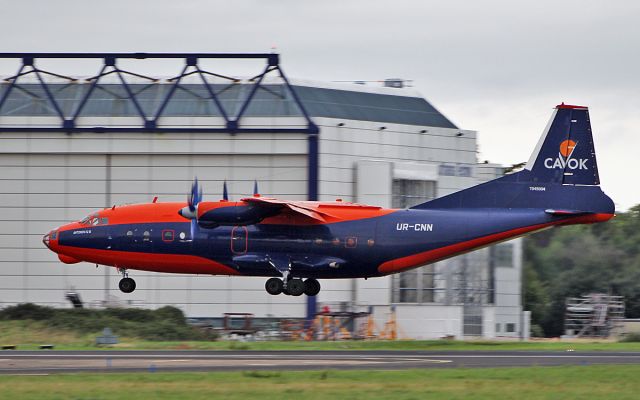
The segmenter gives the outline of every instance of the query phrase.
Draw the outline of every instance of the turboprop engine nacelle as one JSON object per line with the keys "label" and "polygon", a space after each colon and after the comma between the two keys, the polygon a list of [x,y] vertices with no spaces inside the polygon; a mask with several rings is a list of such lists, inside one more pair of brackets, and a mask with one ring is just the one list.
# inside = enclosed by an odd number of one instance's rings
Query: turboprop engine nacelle
{"label": "turboprop engine nacelle", "polygon": [[241,202],[221,202],[201,202],[197,205],[197,209],[193,212],[186,207],[179,211],[184,218],[194,219],[195,218],[199,226],[205,228],[213,228],[219,226],[227,226],[248,225],[257,223],[266,218],[276,215],[280,208],[279,206],[271,207],[258,207]]}

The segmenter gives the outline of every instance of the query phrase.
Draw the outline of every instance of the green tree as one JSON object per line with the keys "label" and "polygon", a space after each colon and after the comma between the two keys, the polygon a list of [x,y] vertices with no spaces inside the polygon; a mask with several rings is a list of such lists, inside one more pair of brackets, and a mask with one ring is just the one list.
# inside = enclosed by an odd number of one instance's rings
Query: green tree
{"label": "green tree", "polygon": [[562,334],[566,298],[597,292],[601,292],[625,296],[626,317],[636,318],[640,317],[640,204],[619,215],[611,221],[603,224],[583,225],[550,229],[525,239],[524,299],[526,308],[532,311],[532,323],[542,326],[546,336],[556,336]]}

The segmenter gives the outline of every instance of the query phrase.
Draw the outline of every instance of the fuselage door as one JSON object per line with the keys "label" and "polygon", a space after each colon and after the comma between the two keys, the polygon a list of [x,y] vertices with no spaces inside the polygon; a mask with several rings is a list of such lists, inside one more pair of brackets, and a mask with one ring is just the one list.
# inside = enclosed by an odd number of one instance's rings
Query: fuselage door
{"label": "fuselage door", "polygon": [[246,226],[236,226],[232,228],[231,235],[231,249],[233,254],[246,254],[248,247],[248,231]]}

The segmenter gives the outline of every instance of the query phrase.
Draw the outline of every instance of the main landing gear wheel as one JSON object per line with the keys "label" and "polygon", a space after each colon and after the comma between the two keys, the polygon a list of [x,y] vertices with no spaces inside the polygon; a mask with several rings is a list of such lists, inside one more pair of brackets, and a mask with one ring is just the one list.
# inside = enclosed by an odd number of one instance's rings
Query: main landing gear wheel
{"label": "main landing gear wheel", "polygon": [[287,282],[287,286],[286,288],[288,293],[293,296],[298,296],[302,295],[305,291],[305,287],[304,283],[302,279],[294,278],[295,279],[291,279]]}
{"label": "main landing gear wheel", "polygon": [[313,278],[311,278],[304,281],[304,293],[308,296],[315,296],[319,293],[321,288],[320,284],[318,280]]}
{"label": "main landing gear wheel", "polygon": [[136,287],[136,283],[135,282],[132,278],[126,277],[122,278],[119,282],[119,288],[122,292],[126,293],[130,293],[134,291]]}
{"label": "main landing gear wheel", "polygon": [[308,296],[315,296],[320,292],[321,286],[317,279],[311,278],[304,280],[297,278],[287,279],[286,287],[282,279],[273,277],[275,278],[270,278],[266,281],[265,286],[266,291],[271,295],[277,295],[282,294],[294,296],[300,296],[305,293]]}
{"label": "main landing gear wheel", "polygon": [[278,278],[271,278],[266,281],[265,286],[266,291],[271,295],[278,295],[282,293],[284,288],[284,284],[282,280]]}

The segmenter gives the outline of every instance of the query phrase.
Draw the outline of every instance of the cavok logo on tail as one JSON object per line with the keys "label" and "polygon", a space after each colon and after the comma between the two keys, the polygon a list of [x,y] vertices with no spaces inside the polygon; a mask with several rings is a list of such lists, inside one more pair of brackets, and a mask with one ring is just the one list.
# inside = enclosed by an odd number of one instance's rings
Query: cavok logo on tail
{"label": "cavok logo on tail", "polygon": [[578,144],[577,142],[570,140],[565,140],[559,144],[559,154],[557,158],[546,158],[544,161],[545,168],[550,169],[558,168],[563,169],[568,168],[572,170],[587,170],[588,168],[586,164],[589,159],[580,159],[572,158],[573,153]]}

